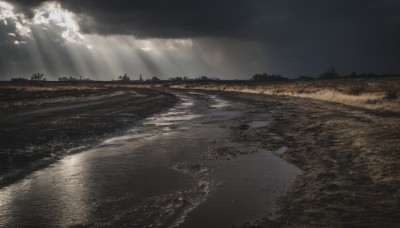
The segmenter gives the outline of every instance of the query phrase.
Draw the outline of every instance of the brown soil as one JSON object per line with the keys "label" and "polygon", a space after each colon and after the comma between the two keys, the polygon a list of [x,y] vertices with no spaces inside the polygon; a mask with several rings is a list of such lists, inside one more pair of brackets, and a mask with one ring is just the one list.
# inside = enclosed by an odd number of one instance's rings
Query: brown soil
{"label": "brown soil", "polygon": [[[214,92],[227,99],[246,103],[251,107],[248,114],[239,119],[236,127],[231,128],[231,140],[259,148],[275,151],[285,146],[289,148],[281,157],[302,169],[303,173],[295,180],[287,194],[276,202],[280,209],[260,220],[244,225],[244,227],[287,227],[340,226],[395,227],[400,224],[400,119],[400,112],[375,111],[322,101],[303,98],[229,92]],[[59,91],[42,92],[24,90],[22,93],[35,92],[35,99],[30,95],[21,95],[21,90],[8,90],[3,92],[1,104],[6,104],[0,111],[0,187],[14,180],[7,175],[14,170],[33,164],[32,161],[45,161],[45,165],[66,153],[71,148],[92,143],[107,133],[113,133],[130,126],[135,122],[176,103],[176,98],[170,94],[154,90],[109,87],[90,91],[80,90],[71,96]],[[239,152],[226,148],[211,151],[209,160],[227,156],[235,157]],[[251,130],[246,124],[255,120],[271,120],[271,124]],[[39,167],[34,165],[28,172]],[[27,171],[19,173],[24,176]]]}
{"label": "brown soil", "polygon": [[202,156],[204,159],[211,160],[230,160],[238,156],[239,155],[244,154],[244,153],[234,148],[230,147],[217,147],[209,150],[206,154]]}
{"label": "brown soil", "polygon": [[25,86],[20,88],[1,88],[0,111],[0,187],[16,180],[31,172],[51,163],[68,153],[76,152],[97,142],[108,135],[117,133],[132,126],[135,122],[172,106],[177,102],[177,98],[171,94],[156,90],[109,87],[90,89],[74,88],[66,88],[54,86],[49,90],[43,88],[29,89]]}
{"label": "brown soil", "polygon": [[[288,193],[277,201],[279,208],[276,213],[268,215],[264,219],[243,225],[246,227],[287,227],[340,226],[394,227],[400,225],[400,130],[400,113],[374,111],[327,102],[309,99],[229,92],[217,92],[222,96],[228,99],[248,103],[253,109],[238,123],[238,127],[232,129],[232,140],[243,143],[274,151],[284,146],[289,148],[281,157],[302,169],[303,173],[295,180]],[[260,117],[272,120],[270,125],[252,130],[241,126]]]}

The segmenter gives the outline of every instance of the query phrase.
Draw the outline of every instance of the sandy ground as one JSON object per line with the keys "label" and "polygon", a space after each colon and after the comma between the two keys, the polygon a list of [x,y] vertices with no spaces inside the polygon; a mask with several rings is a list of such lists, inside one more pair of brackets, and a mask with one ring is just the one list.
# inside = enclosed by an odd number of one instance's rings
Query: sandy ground
{"label": "sandy ground", "polygon": [[[367,110],[329,102],[300,98],[250,94],[246,93],[224,92],[217,92],[224,98],[246,103],[252,106],[251,114],[243,118],[236,128],[232,128],[231,137],[233,141],[242,142],[272,151],[286,160],[302,169],[303,173],[295,181],[287,194],[276,202],[278,209],[276,213],[270,214],[264,218],[244,225],[244,227],[281,227],[340,226],[394,227],[400,224],[400,134],[398,130],[400,126],[400,113]],[[267,126],[255,129],[251,129],[250,123],[261,115],[272,121]]]}
{"label": "sandy ground", "polygon": [[87,89],[60,88],[51,90],[41,89],[30,90],[25,88],[21,89],[1,89],[0,125],[2,129],[0,133],[0,187],[16,180],[31,172],[49,164],[66,154],[76,152],[94,144],[106,136],[130,127],[135,122],[172,106],[177,102],[177,98],[171,94],[154,90],[120,88]]}

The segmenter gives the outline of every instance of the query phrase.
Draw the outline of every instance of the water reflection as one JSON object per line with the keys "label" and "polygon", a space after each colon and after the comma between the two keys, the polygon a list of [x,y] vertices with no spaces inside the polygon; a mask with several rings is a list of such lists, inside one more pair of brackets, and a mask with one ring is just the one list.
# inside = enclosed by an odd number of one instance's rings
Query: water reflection
{"label": "water reflection", "polygon": [[270,125],[271,121],[253,121],[249,123],[248,122],[248,126],[253,129],[258,128],[265,127],[269,125]]}
{"label": "water reflection", "polygon": [[[245,111],[232,104],[217,97],[199,93],[177,94],[182,101],[167,112],[144,120],[125,134],[104,140],[101,144],[79,154],[68,156],[47,168],[32,174],[19,182],[0,190],[0,227],[27,226],[45,227],[82,225],[97,226],[123,226],[135,224],[134,227],[175,225],[190,226],[200,219],[221,213],[222,217],[208,221],[227,225],[234,221],[245,221],[251,219],[253,214],[262,215],[268,210],[264,205],[255,207],[249,204],[234,209],[231,205],[231,196],[241,200],[254,200],[260,197],[275,197],[275,195],[265,195],[258,192],[264,173],[269,173],[268,178],[274,175],[283,176],[282,181],[277,181],[276,189],[283,189],[282,185],[287,184],[296,172],[288,164],[264,151],[233,162],[221,161],[205,161],[201,156],[210,149],[210,145],[238,148],[244,152],[255,149],[228,142],[226,137],[232,124],[231,119],[242,116]],[[253,185],[243,185],[243,175],[254,175]],[[217,180],[228,184],[218,187]],[[237,213],[244,209],[249,213]],[[213,195],[209,194],[212,189],[216,189]]]}
{"label": "water reflection", "polygon": [[[190,157],[192,159],[206,149],[206,146],[193,148],[194,144],[190,142],[194,139],[202,138],[202,134],[206,133],[206,128],[196,131],[192,131],[190,126],[198,123],[190,122],[203,116],[193,113],[194,100],[190,96],[180,95],[181,102],[168,112],[145,120],[136,127],[125,134],[104,140],[100,145],[81,153],[66,157],[48,168],[35,172],[19,182],[0,190],[0,226],[65,226],[95,224],[99,225],[116,224],[121,220],[131,225],[132,210],[136,207],[140,207],[142,201],[147,199],[158,198],[164,195],[174,194],[180,190],[189,188],[196,181],[191,177],[171,169],[171,163]],[[180,156],[181,151],[192,151],[184,156]],[[146,217],[148,212],[144,211],[139,217]],[[115,219],[115,215],[122,216]],[[157,208],[161,211],[162,205]],[[215,130],[215,134],[221,133]]]}
{"label": "water reflection", "polygon": [[82,156],[78,155],[68,157],[45,170],[39,171],[25,179],[13,185],[0,190],[0,226],[4,227],[11,226],[31,226],[33,221],[36,226],[66,226],[77,221],[83,222],[87,221],[90,208],[87,201],[90,197],[86,188],[87,176],[88,170],[86,165],[82,165]]}

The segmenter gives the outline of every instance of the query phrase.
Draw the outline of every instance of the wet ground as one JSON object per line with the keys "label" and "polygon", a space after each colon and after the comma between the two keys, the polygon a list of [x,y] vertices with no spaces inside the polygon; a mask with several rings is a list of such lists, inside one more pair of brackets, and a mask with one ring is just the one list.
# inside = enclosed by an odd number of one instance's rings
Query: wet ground
{"label": "wet ground", "polygon": [[[244,143],[271,151],[303,170],[290,187],[288,192],[276,202],[280,205],[279,211],[266,215],[262,220],[245,225],[248,227],[398,227],[400,223],[400,130],[400,113],[381,110],[374,111],[328,102],[309,99],[290,97],[228,92],[213,92],[223,99],[248,104],[248,113],[239,120],[244,124],[232,129],[231,137],[233,142]],[[263,114],[269,122],[265,127],[251,129],[251,121]]]}
{"label": "wet ground", "polygon": [[81,89],[77,86],[65,89],[54,86],[49,88],[40,88],[31,92],[30,88],[21,87],[17,89],[0,89],[0,124],[1,128],[0,135],[0,188],[21,178],[33,171],[44,167],[61,158],[66,154],[78,152],[95,144],[102,140],[134,125],[137,121],[167,109],[176,104],[177,98],[171,94],[160,91],[141,89],[130,89],[114,87],[108,88]]}
{"label": "wet ground", "polygon": [[[0,189],[0,226],[34,226],[38,227],[71,226],[186,227],[232,227],[259,218],[275,209],[274,199],[283,195],[294,178],[300,173],[297,168],[277,156],[287,150],[283,145],[275,151],[266,150],[257,145],[235,140],[232,134],[237,135],[236,131],[256,132],[269,127],[272,116],[262,113],[253,113],[246,102],[227,101],[220,96],[194,92],[180,91],[175,94],[179,99],[177,105],[166,111],[139,122],[125,132],[108,138],[97,145],[80,153],[67,156],[47,167],[31,174],[19,181]],[[280,135],[274,135],[278,140]]]}

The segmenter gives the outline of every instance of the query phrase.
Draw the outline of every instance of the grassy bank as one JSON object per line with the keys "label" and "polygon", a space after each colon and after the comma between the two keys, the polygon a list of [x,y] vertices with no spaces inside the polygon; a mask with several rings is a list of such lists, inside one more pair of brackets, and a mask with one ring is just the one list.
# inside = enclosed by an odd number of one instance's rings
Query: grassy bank
{"label": "grassy bank", "polygon": [[400,80],[396,78],[386,78],[382,79],[356,79],[326,80],[304,81],[293,81],[278,83],[259,83],[251,82],[225,83],[221,82],[203,83],[187,83],[171,84],[170,88],[200,89],[207,90],[233,91],[238,92],[262,94],[308,98],[339,103],[357,107],[365,108],[373,110],[379,110],[400,112]]}
{"label": "grassy bank", "polygon": [[128,82],[66,82],[18,83],[0,83],[0,89],[12,89],[20,91],[43,91],[66,90],[101,90],[113,88],[152,88],[193,89],[239,92],[261,94],[307,98],[339,103],[373,110],[378,110],[400,112],[400,78],[371,78],[349,79],[322,80],[300,81],[296,80],[280,82],[233,81],[211,81],[207,82],[197,81],[175,82],[167,81],[138,83],[134,81]]}

